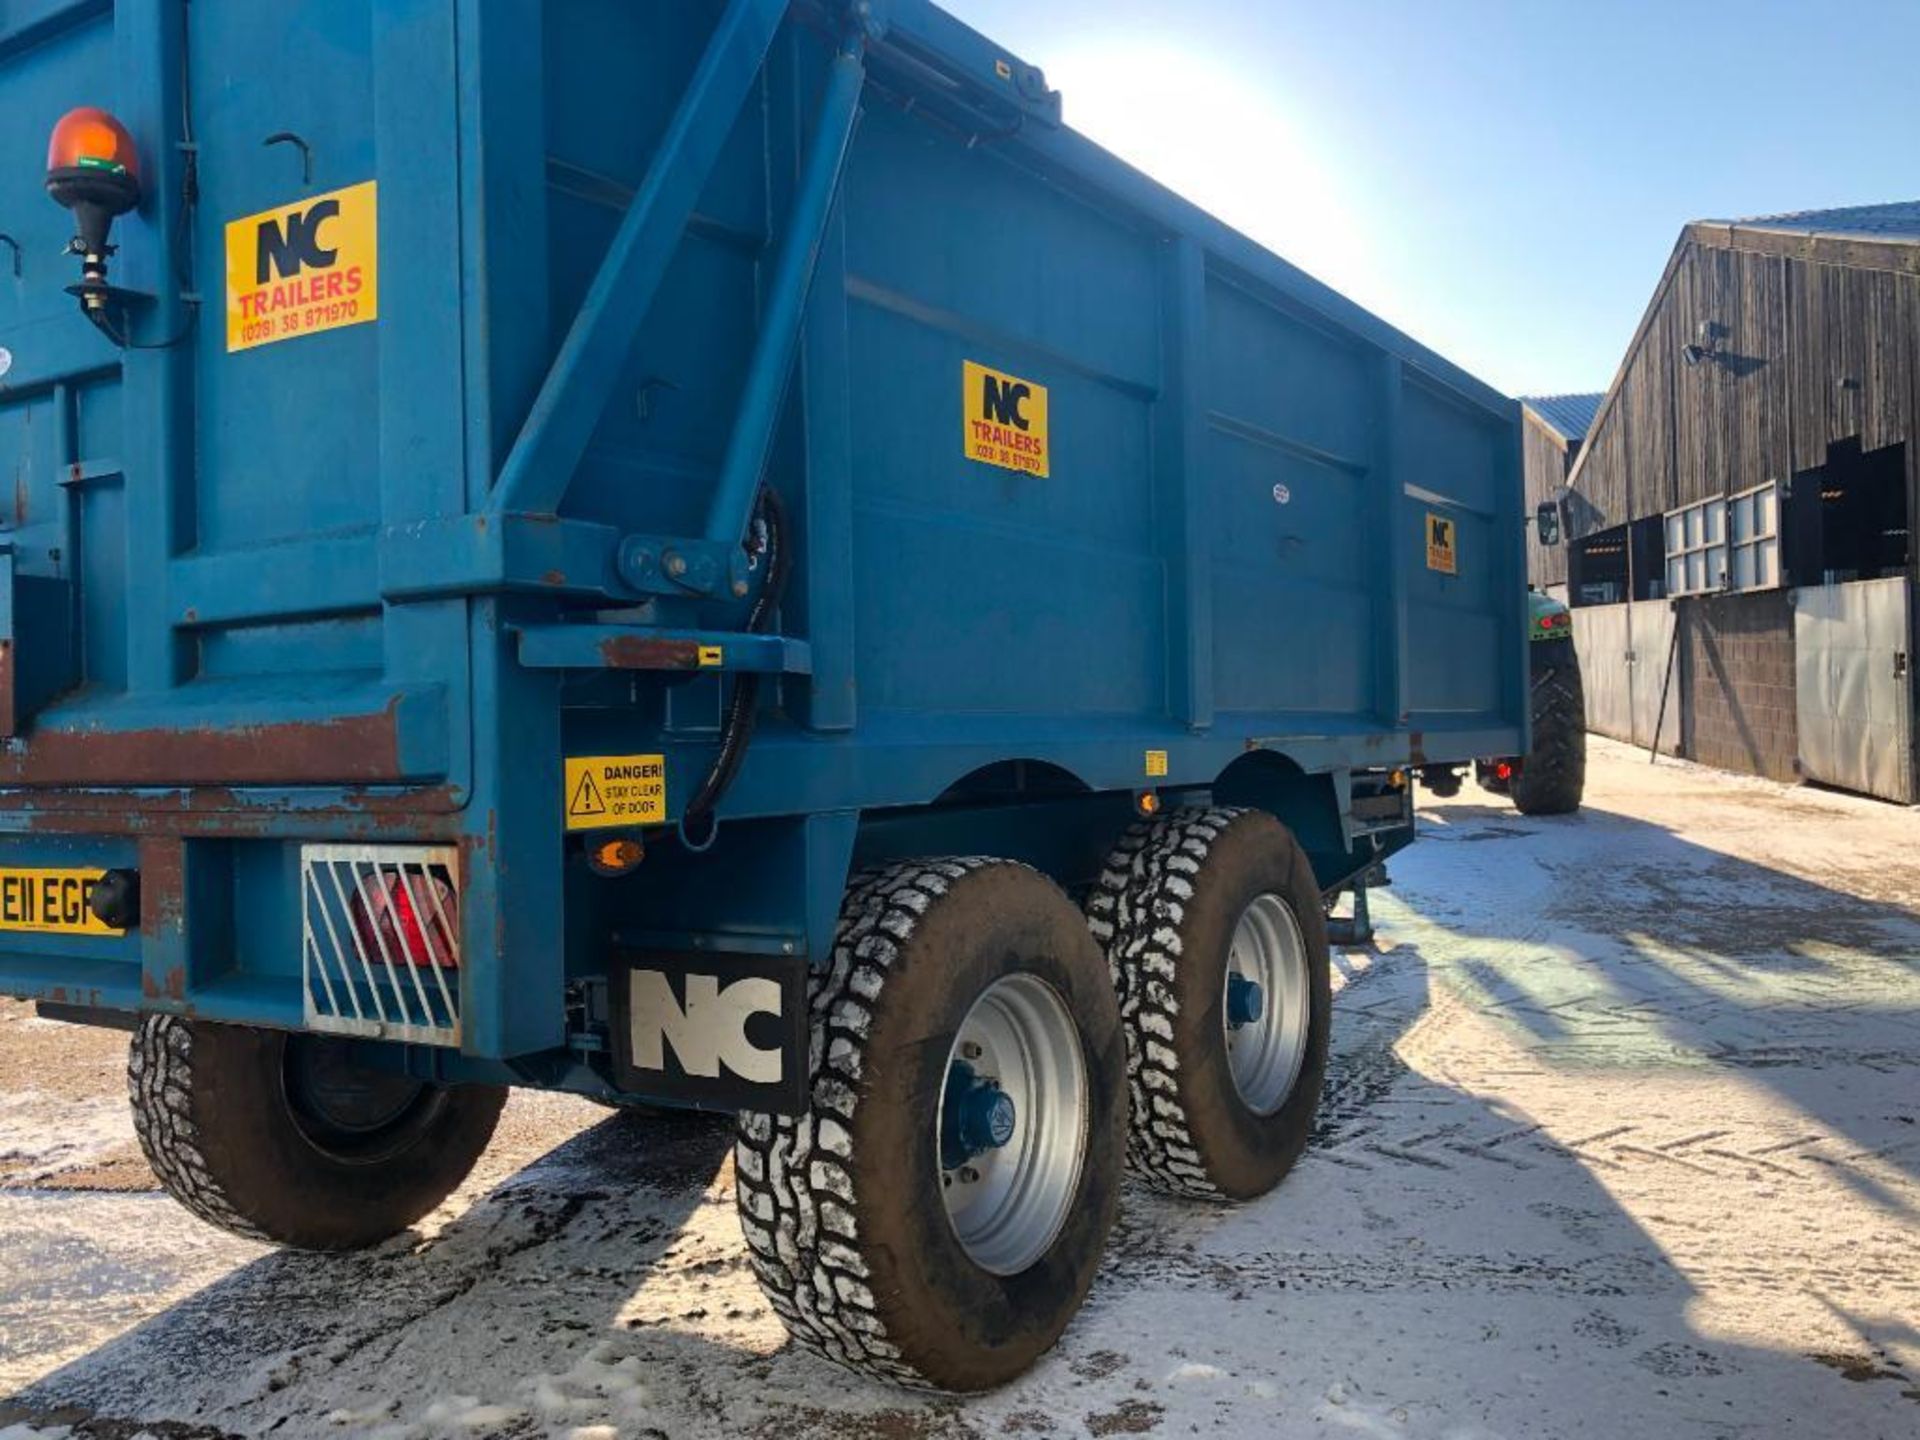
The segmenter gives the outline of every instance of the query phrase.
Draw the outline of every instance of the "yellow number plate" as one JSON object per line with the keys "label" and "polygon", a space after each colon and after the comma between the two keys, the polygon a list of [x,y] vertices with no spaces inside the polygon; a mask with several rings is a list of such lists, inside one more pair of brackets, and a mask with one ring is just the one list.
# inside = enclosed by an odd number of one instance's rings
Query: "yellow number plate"
{"label": "yellow number plate", "polygon": [[0,930],[89,935],[120,935],[125,931],[105,925],[91,912],[86,901],[93,886],[105,872],[97,869],[0,868]]}

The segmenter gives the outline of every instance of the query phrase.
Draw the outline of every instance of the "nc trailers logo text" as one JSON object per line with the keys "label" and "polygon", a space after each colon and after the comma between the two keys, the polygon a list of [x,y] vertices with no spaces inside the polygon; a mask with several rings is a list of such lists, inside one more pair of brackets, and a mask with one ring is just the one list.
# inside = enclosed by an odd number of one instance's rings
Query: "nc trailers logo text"
{"label": "nc trailers logo text", "polygon": [[258,226],[255,280],[258,286],[267,286],[277,273],[282,278],[297,278],[303,269],[325,270],[335,266],[339,249],[325,246],[320,239],[322,224],[339,216],[341,203],[336,198],[319,202],[303,212],[295,211],[280,219],[268,219]]}
{"label": "nc trailers logo text", "polygon": [[967,361],[963,365],[963,452],[968,459],[1042,478],[1050,475],[1048,390],[1044,386]]}
{"label": "nc trailers logo text", "polygon": [[772,978],[748,976],[725,985],[713,974],[689,973],[683,977],[685,1004],[678,998],[666,973],[636,968],[629,976],[631,1059],[637,1070],[666,1071],[668,1048],[687,1076],[709,1079],[733,1078],[757,1085],[777,1085],[783,1080],[785,1057],[782,1046],[757,1044],[749,1029],[772,1031],[761,1038],[775,1038],[783,1012],[782,986]]}
{"label": "nc trailers logo text", "polygon": [[378,231],[376,183],[371,181],[230,222],[225,229],[228,352],[232,352],[372,321],[378,316]]}

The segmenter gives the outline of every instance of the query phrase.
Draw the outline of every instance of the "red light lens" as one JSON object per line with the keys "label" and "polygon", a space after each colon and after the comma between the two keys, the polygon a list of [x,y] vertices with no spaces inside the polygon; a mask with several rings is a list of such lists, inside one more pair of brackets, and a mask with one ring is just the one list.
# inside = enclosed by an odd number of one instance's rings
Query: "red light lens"
{"label": "red light lens", "polygon": [[1511,763],[1504,761],[1496,762],[1495,769],[1496,778],[1502,781],[1510,780],[1515,772]]}
{"label": "red light lens", "polygon": [[47,164],[49,171],[69,169],[94,169],[124,174],[137,179],[140,173],[137,150],[129,132],[114,116],[96,107],[80,107],[66,113],[57,123],[50,139]]}
{"label": "red light lens", "polygon": [[364,881],[353,903],[353,922],[367,958],[421,967],[458,968],[458,898],[451,886],[439,876],[380,874]]}

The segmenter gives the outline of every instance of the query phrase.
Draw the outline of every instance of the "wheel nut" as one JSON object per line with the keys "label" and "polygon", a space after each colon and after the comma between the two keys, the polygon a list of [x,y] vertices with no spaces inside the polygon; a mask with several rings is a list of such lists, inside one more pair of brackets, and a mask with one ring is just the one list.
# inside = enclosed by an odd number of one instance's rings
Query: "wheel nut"
{"label": "wheel nut", "polygon": [[981,1046],[973,1042],[967,1042],[962,1045],[962,1055],[969,1060],[978,1059],[983,1053]]}
{"label": "wheel nut", "polygon": [[969,1184],[976,1183],[980,1178],[979,1173],[975,1168],[968,1166],[962,1168],[959,1173],[959,1177],[963,1183]]}

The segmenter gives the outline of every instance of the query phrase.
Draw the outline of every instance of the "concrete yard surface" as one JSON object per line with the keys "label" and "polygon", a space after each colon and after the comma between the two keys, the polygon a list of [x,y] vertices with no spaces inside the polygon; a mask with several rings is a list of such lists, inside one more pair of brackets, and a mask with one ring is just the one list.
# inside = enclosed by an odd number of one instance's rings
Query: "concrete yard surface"
{"label": "concrete yard surface", "polygon": [[1725,776],[1595,740],[1585,812],[1536,821],[1475,790],[1422,806],[1421,838],[1377,896],[1375,945],[1337,952],[1335,1056],[1317,1142],[1280,1191],[1238,1210],[1178,1203],[1132,1188],[1088,1308],[1055,1354],[1019,1384],[975,1400],[928,1399],[861,1383],[792,1349],[755,1289],[734,1224],[726,1129],[709,1121],[616,1116],[566,1098],[518,1096],[482,1171],[426,1226],[369,1254],[339,1258],[276,1254],[203,1227],[153,1189],[125,1116],[121,1035],[59,1027],[0,1003],[0,1396],[0,1435],[685,1437],[1336,1436],[1453,1440],[1508,1437],[1913,1439],[1920,1420],[1920,816],[1869,800]]}

